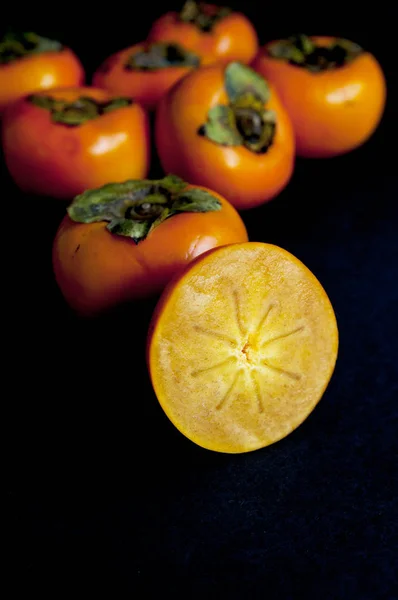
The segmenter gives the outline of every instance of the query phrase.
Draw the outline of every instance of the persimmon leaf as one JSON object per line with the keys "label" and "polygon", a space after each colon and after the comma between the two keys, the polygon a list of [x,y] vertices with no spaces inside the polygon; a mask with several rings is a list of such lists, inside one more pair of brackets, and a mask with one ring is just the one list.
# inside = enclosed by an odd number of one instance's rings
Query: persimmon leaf
{"label": "persimmon leaf", "polygon": [[236,125],[234,113],[231,107],[223,105],[216,105],[209,110],[207,117],[207,122],[203,124],[200,130],[200,134],[219,144],[227,146],[238,146],[242,144],[242,138],[236,127]]}
{"label": "persimmon leaf", "polygon": [[263,104],[267,103],[270,97],[270,92],[268,84],[264,78],[248,66],[238,62],[231,62],[226,67],[224,76],[225,80],[225,86],[228,97],[231,103],[235,102],[240,97],[244,95],[250,95],[261,100]]}

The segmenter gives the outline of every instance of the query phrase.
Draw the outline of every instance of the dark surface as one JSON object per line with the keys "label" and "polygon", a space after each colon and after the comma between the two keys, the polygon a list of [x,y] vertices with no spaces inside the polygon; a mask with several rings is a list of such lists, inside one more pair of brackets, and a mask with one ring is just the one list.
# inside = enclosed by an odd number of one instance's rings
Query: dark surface
{"label": "dark surface", "polygon": [[[79,321],[66,309],[51,276],[51,241],[64,210],[57,202],[21,196],[3,172],[3,225],[7,242],[3,258],[4,331],[6,335],[3,385],[7,507],[3,514],[7,529],[6,550],[14,592],[23,587],[33,592],[97,594],[101,589],[114,599],[136,590],[140,599],[171,592],[177,597],[244,597],[319,600],[397,600],[397,571],[398,329],[397,325],[398,279],[398,182],[393,130],[396,126],[397,91],[389,40],[385,32],[393,18],[381,10],[359,25],[356,13],[347,16],[339,7],[314,21],[314,12],[296,9],[294,28],[286,24],[283,5],[262,18],[251,3],[244,3],[248,15],[256,22],[262,42],[304,28],[310,33],[339,33],[364,45],[377,55],[387,75],[389,99],[384,119],[369,144],[345,157],[322,161],[299,161],[290,186],[272,203],[243,214],[251,239],[279,244],[301,259],[322,282],[335,308],[340,332],[340,352],[335,374],[318,408],[296,432],[269,448],[244,455],[222,455],[203,450],[185,439],[166,419],[151,389],[144,360],[146,330],[155,301],[135,304],[116,315],[89,322]],[[144,37],[154,11],[143,15],[141,32],[133,15],[128,27],[125,15],[108,11],[96,15],[99,33],[83,31],[86,24],[68,17],[41,32],[58,36],[79,53],[89,73],[109,54]],[[39,28],[41,16],[37,14],[30,27]]]}

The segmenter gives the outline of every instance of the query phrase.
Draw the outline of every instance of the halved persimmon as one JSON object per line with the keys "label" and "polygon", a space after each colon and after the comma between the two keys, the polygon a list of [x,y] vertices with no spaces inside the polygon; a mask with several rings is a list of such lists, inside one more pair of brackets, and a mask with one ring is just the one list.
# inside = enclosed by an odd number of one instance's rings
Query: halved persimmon
{"label": "halved persimmon", "polygon": [[206,449],[227,453],[243,453],[267,446],[287,436],[307,418],[322,396],[334,371],[338,348],[338,329],[332,305],[320,282],[302,262],[285,250],[273,245],[257,242],[244,242],[224,246],[207,252],[198,257],[166,287],[154,311],[148,334],[147,363],[155,394],[169,419],[187,438]]}

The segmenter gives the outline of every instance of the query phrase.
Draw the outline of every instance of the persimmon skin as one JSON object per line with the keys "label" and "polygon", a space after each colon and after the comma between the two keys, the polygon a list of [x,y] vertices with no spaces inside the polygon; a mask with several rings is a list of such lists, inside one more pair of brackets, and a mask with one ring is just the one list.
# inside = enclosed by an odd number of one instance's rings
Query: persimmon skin
{"label": "persimmon skin", "polygon": [[200,254],[215,247],[235,242],[248,240],[246,228],[239,214],[223,197],[211,190],[207,190],[221,201],[222,207],[219,211],[203,213],[185,213],[173,216],[154,229],[146,239],[137,244],[131,239],[110,233],[106,228],[107,222],[100,222],[87,224],[74,222],[66,215],[62,221],[56,234],[53,245],[53,269],[57,283],[66,301],[74,311],[82,316],[94,316],[125,302],[152,296],[159,294],[171,278],[183,267]]}
{"label": "persimmon skin", "polygon": [[27,56],[15,61],[0,66],[0,114],[2,114],[7,105],[28,94],[53,88],[79,86],[83,85],[85,76],[83,67],[79,59],[71,49],[65,48],[58,52],[44,52],[40,54]]}
{"label": "persimmon skin", "polygon": [[[109,182],[119,182],[128,179],[138,179],[146,177],[149,167],[149,128],[148,117],[144,109],[137,103],[117,109],[92,120],[75,127],[69,127],[52,121],[50,112],[34,105],[24,97],[5,110],[2,126],[3,151],[8,169],[17,186],[25,192],[57,198],[63,200],[69,200],[86,189],[98,187]],[[81,96],[89,97],[99,101],[109,101],[115,96],[104,90],[88,87],[60,88],[43,93],[55,98],[72,101]]]}
{"label": "persimmon skin", "polygon": [[155,142],[160,161],[165,172],[173,172],[191,183],[208,187],[219,192],[239,210],[249,209],[260,205],[270,200],[280,193],[290,180],[294,166],[294,136],[289,117],[272,86],[270,100],[266,106],[277,113],[277,123],[275,136],[271,147],[263,154],[256,154],[241,146],[236,147],[219,145],[198,134],[198,129],[206,122],[209,109],[216,104],[227,104],[228,100],[224,87],[224,65],[210,65],[193,72],[175,85],[159,104],[156,115],[155,126]]}
{"label": "persimmon skin", "polygon": [[113,93],[133,98],[148,110],[154,110],[159,101],[176,82],[192,70],[191,66],[172,67],[162,68],[153,71],[135,70],[125,70],[124,65],[130,55],[144,49],[144,44],[142,43],[130,47],[116,53],[109,57],[94,73],[92,82],[93,86],[105,89]]}
{"label": "persimmon skin", "polygon": [[[373,134],[382,117],[386,100],[386,84],[383,72],[377,60],[372,54],[365,52],[347,64],[334,70],[312,73],[305,69],[271,57],[266,52],[267,45],[258,52],[250,66],[274,85],[290,116],[295,133],[297,156],[311,158],[326,158],[341,155],[351,151],[360,146]],[[334,38],[323,36],[312,36],[312,40],[319,45],[328,45]]]}
{"label": "persimmon skin", "polygon": [[216,24],[211,32],[202,32],[193,23],[184,23],[179,20],[177,12],[168,12],[160,17],[153,23],[147,39],[152,42],[159,41],[172,41],[177,42],[201,56],[203,65],[219,62],[224,63],[235,60],[247,64],[253,59],[258,50],[258,38],[255,28],[246,16],[238,12],[233,12]]}

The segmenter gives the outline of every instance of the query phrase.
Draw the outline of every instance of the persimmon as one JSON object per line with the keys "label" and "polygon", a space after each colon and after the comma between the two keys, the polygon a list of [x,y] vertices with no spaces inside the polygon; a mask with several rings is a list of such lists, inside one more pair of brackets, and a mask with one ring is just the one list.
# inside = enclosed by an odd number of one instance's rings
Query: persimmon
{"label": "persimmon", "polygon": [[267,446],[287,436],[303,422],[315,407],[322,396],[334,371],[338,348],[338,331],[335,315],[329,298],[318,280],[302,262],[285,250],[273,245],[257,242],[247,242],[228,245],[208,251],[197,258],[169,283],[156,305],[148,332],[147,363],[154,390],[160,404],[169,419],[187,438],[206,449],[227,453],[243,453]]}
{"label": "persimmon", "polygon": [[220,195],[210,190],[189,185],[177,177],[171,175],[159,180],[132,180],[121,183],[105,185],[101,188],[87,191],[76,197],[67,209],[68,213],[60,224],[53,245],[53,264],[56,281],[68,304],[78,313],[84,316],[95,315],[128,301],[158,294],[172,277],[189,262],[202,253],[216,246],[248,239],[245,225],[236,210]]}
{"label": "persimmon", "polygon": [[251,208],[274,198],[287,184],[292,174],[294,165],[294,137],[289,117],[273,88],[252,69],[238,62],[233,62],[226,65],[209,65],[190,73],[174,86],[158,105],[155,122],[155,142],[161,164],[165,172],[173,172],[194,184],[203,185],[219,192],[240,210]]}
{"label": "persimmon", "polygon": [[270,42],[261,49],[252,63],[253,68],[269,80],[276,88],[291,118],[295,133],[297,154],[302,157],[325,158],[344,154],[363,144],[373,133],[381,120],[386,100],[386,86],[384,74],[376,58],[351,41],[332,37],[296,35],[288,39]]}
{"label": "persimmon", "polygon": [[19,98],[36,91],[57,87],[79,86],[83,84],[84,78],[84,72],[82,64],[74,52],[57,41],[42,37],[33,32],[25,33],[7,33],[0,42],[0,114],[7,105]]}
{"label": "persimmon", "polygon": [[98,68],[93,77],[93,86],[104,88],[116,93],[130,96],[150,110],[154,109],[158,102],[171,87],[176,82],[194,68],[198,67],[201,61],[200,56],[186,49],[180,44],[172,42],[157,42],[151,43],[145,42],[127,48],[112,55]]}
{"label": "persimmon", "polygon": [[124,181],[129,178],[141,178],[147,175],[149,164],[150,143],[148,117],[144,109],[130,98],[116,96],[104,90],[90,87],[60,88],[34,94],[19,100],[5,110],[3,121],[2,137],[5,160],[10,173],[15,182],[23,191],[68,200],[87,189],[100,186],[108,182]]}
{"label": "persimmon", "polygon": [[199,54],[202,58],[202,65],[218,62],[240,61],[247,64],[253,59],[258,49],[258,38],[254,26],[244,14],[223,6],[187,0],[179,13],[174,11],[164,14],[154,22],[148,35],[149,41],[166,41],[179,43]]}

